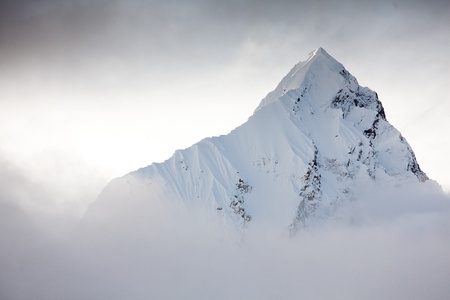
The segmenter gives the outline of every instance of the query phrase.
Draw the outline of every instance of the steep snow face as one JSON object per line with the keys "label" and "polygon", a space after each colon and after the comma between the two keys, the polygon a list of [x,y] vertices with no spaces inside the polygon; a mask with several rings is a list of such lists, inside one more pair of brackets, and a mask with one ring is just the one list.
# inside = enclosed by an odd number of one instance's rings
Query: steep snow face
{"label": "steep snow face", "polygon": [[271,93],[265,97],[248,121],[227,135],[205,139],[185,150],[179,150],[164,163],[153,164],[114,180],[107,186],[87,213],[86,220],[96,222],[117,219],[126,211],[132,215],[138,213],[145,219],[156,211],[166,219],[186,217],[193,214],[220,220],[224,226],[230,226],[243,230],[248,227],[270,227],[293,235],[301,228],[338,218],[337,210],[344,204],[358,199],[360,187],[367,185],[394,186],[405,184],[419,184],[429,179],[419,166],[411,148],[398,130],[388,123],[383,107],[376,93],[365,87],[361,87],[352,75],[323,49],[319,48],[311,53],[307,61],[297,64]]}
{"label": "steep snow face", "polygon": [[329,91],[333,91],[335,87],[329,85],[335,83],[334,74],[345,68],[333,58],[322,48],[318,48],[310,53],[308,59],[295,65],[291,70],[281,81],[276,88],[265,97],[255,111],[255,112],[267,105],[276,101],[288,91],[299,89],[305,81],[312,82],[325,88]]}

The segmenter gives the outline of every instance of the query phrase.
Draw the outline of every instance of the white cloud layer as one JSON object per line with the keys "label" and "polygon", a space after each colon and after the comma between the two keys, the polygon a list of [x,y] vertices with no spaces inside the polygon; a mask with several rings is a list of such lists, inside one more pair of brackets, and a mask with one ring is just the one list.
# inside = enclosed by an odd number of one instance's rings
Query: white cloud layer
{"label": "white cloud layer", "polygon": [[[352,225],[345,222],[308,230],[290,238],[279,232],[249,227],[240,239],[236,233],[204,216],[195,215],[170,221],[158,211],[140,207],[132,213],[122,211],[111,223],[85,224],[75,230],[51,230],[48,216],[29,215],[10,203],[2,202],[0,242],[0,295],[2,299],[213,299],[247,298],[256,299],[446,299],[450,293],[448,282],[450,278],[450,198],[430,183],[417,190],[386,190],[352,203],[341,215],[352,212]],[[53,217],[51,226],[59,226],[62,220]]]}

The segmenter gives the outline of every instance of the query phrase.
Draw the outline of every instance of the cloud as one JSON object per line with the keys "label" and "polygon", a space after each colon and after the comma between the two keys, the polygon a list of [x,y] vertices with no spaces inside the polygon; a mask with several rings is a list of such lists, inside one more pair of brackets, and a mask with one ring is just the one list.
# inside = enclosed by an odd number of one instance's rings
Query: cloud
{"label": "cloud", "polygon": [[[353,219],[353,225],[320,228],[289,239],[278,232],[259,232],[250,228],[243,240],[209,220],[168,222],[164,215],[140,209],[140,214],[124,214],[113,223],[93,224],[86,230],[74,229],[78,217],[110,178],[155,161],[167,158],[174,149],[187,146],[206,136],[226,132],[246,119],[265,95],[295,63],[316,47],[323,46],[355,75],[361,83],[374,88],[380,95],[388,115],[413,146],[423,169],[432,177],[440,172],[443,181],[447,178],[444,166],[447,145],[441,132],[447,118],[433,110],[446,111],[449,36],[448,1],[383,1],[379,2],[281,1],[101,1],[2,1],[0,12],[0,65],[1,109],[4,113],[0,125],[3,151],[0,155],[0,299],[146,299],[150,298],[205,299],[255,298],[266,299],[356,299],[445,298],[449,295],[450,245],[448,196],[428,191],[371,191],[371,197],[343,209],[342,214]],[[241,119],[232,119],[241,112]]]}
{"label": "cloud", "polygon": [[0,264],[5,267],[0,271],[2,299],[97,299],[101,298],[116,299],[132,298],[137,299],[161,298],[168,299],[228,299],[232,298],[285,299],[305,298],[310,299],[406,299],[444,299],[450,292],[447,282],[450,278],[450,260],[447,253],[450,248],[450,198],[431,184],[418,191],[386,190],[353,203],[353,215],[360,217],[353,225],[339,224],[300,232],[291,239],[279,232],[261,231],[250,227],[241,239],[229,229],[196,211],[184,218],[170,218],[154,206],[123,207],[109,223],[92,223],[60,238],[36,228],[20,210],[2,210],[2,225]]}
{"label": "cloud", "polygon": [[[276,3],[268,1],[229,1],[215,2],[198,0],[187,3],[176,1],[129,1],[125,3],[118,1],[69,1],[48,0],[44,1],[9,1],[2,10],[3,33],[0,39],[0,46],[3,50],[11,49],[9,55],[1,55],[8,58],[22,53],[63,63],[84,61],[89,56],[100,60],[104,55],[131,58],[138,56],[141,61],[155,63],[159,62],[170,63],[173,59],[180,63],[186,60],[204,63],[215,59],[228,60],[234,49],[249,38],[262,42],[281,41],[295,37],[299,39],[296,44],[307,51],[319,46],[333,46],[340,42],[342,48],[358,46],[362,47],[385,46],[395,39],[397,43],[415,38],[421,39],[437,34],[432,28],[442,33],[438,24],[445,23],[445,12],[449,9],[447,1],[416,2],[392,1],[371,2],[349,1],[338,3],[327,1],[280,1]],[[316,46],[312,43],[325,43]]]}

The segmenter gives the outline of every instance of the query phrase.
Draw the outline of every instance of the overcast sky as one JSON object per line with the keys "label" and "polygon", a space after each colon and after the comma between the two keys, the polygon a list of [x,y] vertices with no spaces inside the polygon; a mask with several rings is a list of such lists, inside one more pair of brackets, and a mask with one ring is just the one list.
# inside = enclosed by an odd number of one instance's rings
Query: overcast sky
{"label": "overcast sky", "polygon": [[423,170],[449,192],[450,180],[448,176],[450,141],[448,131],[450,127],[450,97],[446,90],[450,83],[450,5],[448,1],[287,1],[236,1],[171,1],[41,0],[9,0],[0,3],[0,159],[3,190],[8,190],[10,201],[17,201],[27,208],[64,211],[68,209],[80,215],[110,179],[155,162],[160,162],[170,157],[176,149],[186,148],[205,137],[227,133],[247,120],[262,99],[298,61],[306,59],[310,51],[320,46],[344,65],[360,82],[376,91],[385,107],[388,120],[401,131],[411,145]]}
{"label": "overcast sky", "polygon": [[450,260],[450,210],[448,197],[426,184],[420,189],[403,193],[388,190],[366,193],[367,199],[354,204],[361,220],[355,226],[318,229],[301,233],[298,238],[284,239],[277,233],[248,231],[248,240],[238,245],[211,223],[201,223],[201,216],[192,215],[193,223],[174,222],[164,227],[162,214],[145,209],[146,228],[134,214],[107,224],[93,224],[86,233],[73,227],[109,180],[144,166],[169,158],[176,149],[186,148],[203,138],[227,133],[247,120],[259,103],[298,61],[307,59],[309,52],[320,46],[345,66],[359,81],[377,92],[385,108],[387,118],[406,138],[415,152],[421,168],[450,192],[450,180],[446,170],[450,167],[450,97],[447,90],[450,85],[450,2],[446,0],[410,1],[288,1],[128,0],[1,0],[0,9],[0,299],[146,299],[157,298],[228,299],[233,298],[284,299],[313,298],[332,299],[443,299],[449,296]]}

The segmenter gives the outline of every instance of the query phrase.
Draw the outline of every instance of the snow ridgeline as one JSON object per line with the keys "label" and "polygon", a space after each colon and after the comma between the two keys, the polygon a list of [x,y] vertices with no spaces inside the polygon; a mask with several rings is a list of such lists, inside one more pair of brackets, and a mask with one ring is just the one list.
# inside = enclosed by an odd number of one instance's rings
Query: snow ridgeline
{"label": "snow ridgeline", "polygon": [[293,235],[300,229],[343,218],[338,212],[341,207],[364,196],[364,186],[392,187],[412,184],[416,185],[429,179],[420,168],[412,150],[400,133],[387,121],[384,109],[376,93],[365,87],[361,87],[352,75],[323,49],[319,48],[310,54],[308,60],[299,63],[285,76],[277,87],[264,98],[248,121],[226,135],[205,139],[186,149],[176,151],[174,155],[163,163],[156,163],[111,181],[88,211],[85,218],[87,222],[106,222],[119,219],[124,212],[147,219],[156,218],[155,212],[167,219],[187,218],[194,212],[227,226],[243,231],[249,227],[269,227]]}

